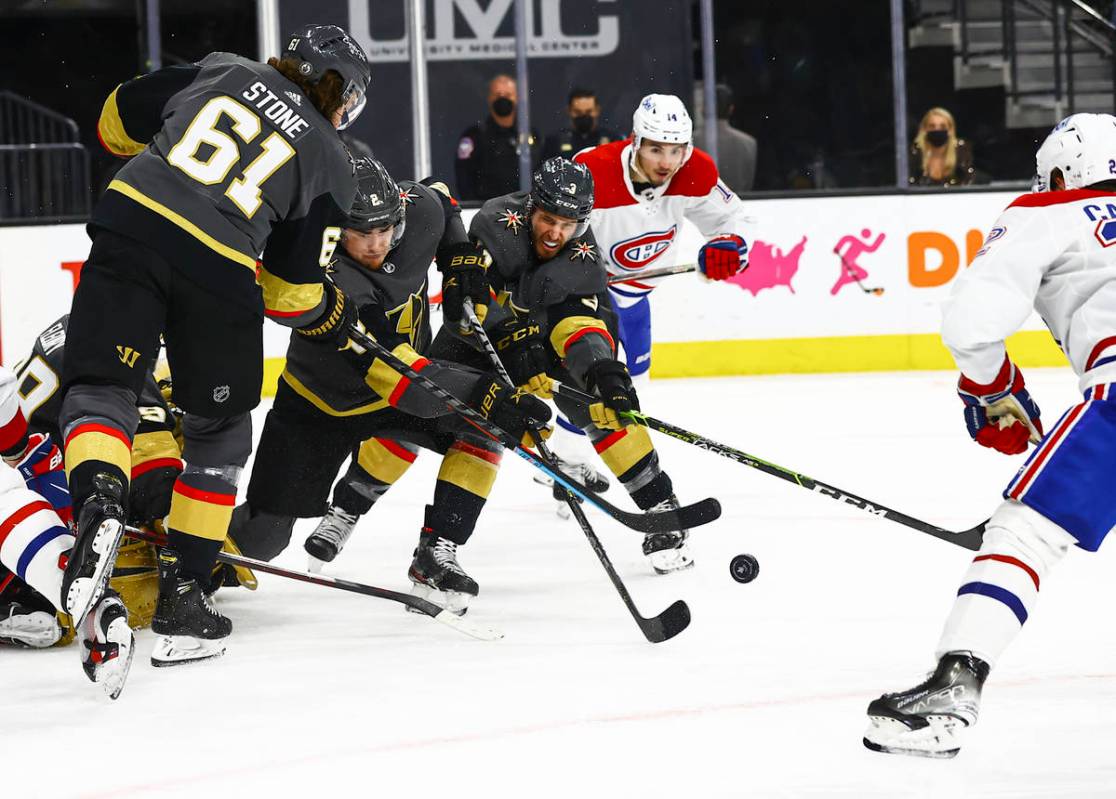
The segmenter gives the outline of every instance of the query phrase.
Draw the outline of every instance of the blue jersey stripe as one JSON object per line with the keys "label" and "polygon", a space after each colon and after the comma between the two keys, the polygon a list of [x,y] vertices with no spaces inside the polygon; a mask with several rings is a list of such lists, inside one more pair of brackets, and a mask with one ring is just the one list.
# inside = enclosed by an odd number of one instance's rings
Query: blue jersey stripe
{"label": "blue jersey stripe", "polygon": [[18,560],[16,572],[20,579],[26,581],[26,570],[33,559],[46,544],[60,536],[69,535],[69,530],[61,526],[53,526],[32,539]]}
{"label": "blue jersey stripe", "polygon": [[958,596],[969,594],[978,594],[999,601],[1007,606],[1015,614],[1021,625],[1028,619],[1028,613],[1022,601],[1013,593],[999,586],[981,582],[974,582],[963,585],[958,592]]}

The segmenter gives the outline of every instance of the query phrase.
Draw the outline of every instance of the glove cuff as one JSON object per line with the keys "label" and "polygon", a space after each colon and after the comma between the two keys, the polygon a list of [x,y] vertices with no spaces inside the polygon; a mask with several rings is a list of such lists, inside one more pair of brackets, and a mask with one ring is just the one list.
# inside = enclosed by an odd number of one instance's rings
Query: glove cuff
{"label": "glove cuff", "polygon": [[958,386],[958,391],[964,401],[969,402],[965,395],[969,395],[974,399],[986,398],[989,402],[998,399],[995,395],[1017,391],[1024,387],[1024,380],[1021,372],[1005,354],[1003,363],[995,378],[989,383],[979,383],[963,374],[959,377]]}

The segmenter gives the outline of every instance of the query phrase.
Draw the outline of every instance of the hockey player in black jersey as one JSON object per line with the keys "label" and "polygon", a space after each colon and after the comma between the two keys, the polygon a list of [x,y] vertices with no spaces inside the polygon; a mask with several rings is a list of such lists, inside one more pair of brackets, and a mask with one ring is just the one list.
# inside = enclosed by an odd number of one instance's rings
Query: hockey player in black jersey
{"label": "hockey player in black jersey", "polygon": [[[615,359],[615,318],[607,291],[605,274],[588,221],[593,203],[592,175],[582,166],[558,157],[546,161],[534,175],[531,192],[505,195],[486,202],[472,222],[469,237],[489,255],[487,260],[465,263],[445,276],[443,296],[444,323],[431,346],[432,356],[487,369],[489,362],[461,320],[464,296],[486,305],[492,290],[500,307],[480,316],[511,377],[522,388],[544,398],[552,397],[550,374],[596,393],[602,401],[588,408],[555,396],[559,409],[587,431],[599,454],[642,510],[662,510],[678,506],[670,478],[662,469],[645,427],[623,424],[617,413],[640,407],[626,367]],[[347,476],[368,499],[379,499],[410,463],[397,444],[382,440],[364,454],[364,469]],[[662,574],[692,567],[685,531],[645,535],[643,550],[655,572]],[[334,511],[307,546],[313,556],[334,556],[351,531],[351,520]],[[360,489],[355,484],[365,474],[376,475]]]}
{"label": "hockey player in black jersey", "polygon": [[[445,455],[409,573],[419,592],[460,613],[479,589],[456,561],[456,547],[469,539],[494,480],[502,447],[450,413],[444,404],[372,356],[292,336],[273,408],[268,415],[255,459],[245,504],[235,511],[230,536],[247,556],[271,560],[288,545],[295,518],[326,515],[307,548],[326,561],[345,543],[355,521],[405,469],[423,446]],[[487,372],[427,358],[431,336],[426,284],[430,263],[436,259],[447,283],[460,285],[459,273],[485,261],[483,252],[467,239],[458,207],[443,184],[405,181],[397,185],[380,163],[369,159],[357,161],[358,191],[333,269],[333,279],[360,309],[360,322],[380,344],[448,390],[476,405],[491,392],[497,397],[490,419],[506,431],[521,438],[529,425],[545,424],[551,414],[544,403],[503,383]],[[351,453],[352,461],[327,510],[330,489],[342,463]]]}
{"label": "hockey player in black jersey", "polygon": [[185,466],[173,489],[159,603],[152,626],[159,636],[151,662],[160,666],[221,655],[232,623],[209,607],[201,587],[226,536],[240,473],[251,450],[250,410],[258,403],[262,378],[262,321],[265,316],[295,329],[298,337],[339,340],[356,311],[324,275],[355,191],[351,160],[337,133],[361,110],[372,73],[360,45],[336,26],[307,26],[292,34],[281,58],[261,64],[228,53],[213,53],[195,64],[170,67],[123,83],[106,100],[97,130],[107,149],[131,159],[117,174],[93,212],[89,228],[93,242],[73,304],[60,419],[78,529],[63,588],[63,601],[78,624],[106,585],[127,513],[130,449],[138,418],[135,403],[163,338],[175,380],[174,401],[184,410]]}

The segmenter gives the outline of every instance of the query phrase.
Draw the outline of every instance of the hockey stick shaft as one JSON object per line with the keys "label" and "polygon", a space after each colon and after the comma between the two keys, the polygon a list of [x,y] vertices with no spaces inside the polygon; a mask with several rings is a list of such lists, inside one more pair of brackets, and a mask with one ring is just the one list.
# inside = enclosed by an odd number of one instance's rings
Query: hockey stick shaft
{"label": "hockey stick shaft", "polygon": [[720,516],[720,505],[712,498],[676,510],[651,513],[634,513],[621,510],[587,488],[546,463],[540,457],[521,446],[517,441],[470,406],[407,364],[356,326],[351,326],[348,337],[359,347],[376,354],[377,358],[446,404],[447,408],[463,418],[481,432],[504,446],[573,493],[601,510],[627,527],[642,533],[672,531],[696,527],[713,521]]}
{"label": "hockey stick shaft", "polygon": [[[286,569],[267,562],[222,551],[217,554],[217,561],[312,584],[393,601],[404,605],[462,633],[480,640],[497,640],[503,638],[503,634],[495,630],[474,624],[427,600],[401,592],[319,574]],[[166,546],[167,540],[164,535],[129,525],[125,527],[125,535],[160,546]]]}
{"label": "hockey stick shaft", "polygon": [[[653,643],[665,641],[681,632],[689,624],[690,616],[689,609],[680,600],[657,617],[646,618],[641,615],[624,583],[616,571],[607,553],[592,527],[574,494],[566,489],[565,500],[571,513],[584,534],[617,592],[647,640]],[[464,310],[474,333],[484,349],[497,372],[510,385],[515,385],[475,313],[471,300],[466,297]],[[557,465],[543,438],[535,431],[531,432],[542,459],[557,471]],[[683,609],[676,608],[680,603]]]}
{"label": "hockey stick shaft", "polygon": [[697,263],[691,263],[687,264],[681,264],[669,267],[654,268],[628,274],[618,275],[609,275],[608,280],[609,285],[626,282],[632,280],[642,280],[687,273],[697,271],[698,267]]}
{"label": "hockey stick shaft", "polygon": [[[638,412],[632,412],[627,415],[632,421],[682,441],[730,459],[749,467],[798,485],[806,489],[851,506],[874,516],[883,518],[973,551],[980,550],[985,522],[963,531],[952,531],[934,525],[802,474]],[[573,387],[562,384],[557,387],[558,393],[580,402],[592,402],[595,398]]]}

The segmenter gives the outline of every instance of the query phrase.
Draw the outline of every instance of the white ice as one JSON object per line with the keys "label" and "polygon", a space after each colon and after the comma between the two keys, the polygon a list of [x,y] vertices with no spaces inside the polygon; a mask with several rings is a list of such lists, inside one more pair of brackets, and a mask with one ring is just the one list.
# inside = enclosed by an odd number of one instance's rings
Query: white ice
{"label": "white ice", "polygon": [[[933,647],[971,553],[656,434],[662,457],[684,501],[716,495],[725,515],[691,536],[698,566],[685,574],[653,577],[639,552],[640,537],[591,510],[589,515],[645,616],[682,597],[692,608],[693,624],[673,641],[654,645],[642,639],[575,523],[560,521],[526,465],[508,455],[488,509],[460,560],[482,587],[468,618],[505,631],[502,642],[476,642],[389,602],[261,575],[258,592],[223,591],[219,606],[237,625],[226,657],[207,664],[163,671],[148,665],[152,633],[139,632],[136,663],[122,698],[113,704],[82,676],[74,648],[41,652],[0,649],[0,796],[216,796],[693,797],[1075,797],[1116,795],[1116,709],[1115,552],[1074,553],[1043,583],[1039,606],[987,686],[982,716],[955,761],[929,761],[870,753],[861,744],[867,702],[882,692],[911,686],[932,664]],[[1021,462],[974,446],[964,431],[952,373],[910,373],[656,381],[644,394],[644,411],[953,530],[970,527],[995,509],[1000,490]],[[333,574],[401,589],[439,460],[428,452],[357,530]],[[1030,370],[1026,376],[1049,425],[1078,395],[1067,370]],[[732,581],[727,564],[740,551],[758,556],[762,573],[750,586]],[[279,563],[304,569],[303,539],[314,523],[305,521]],[[615,487],[609,496],[627,507],[627,498]]]}

